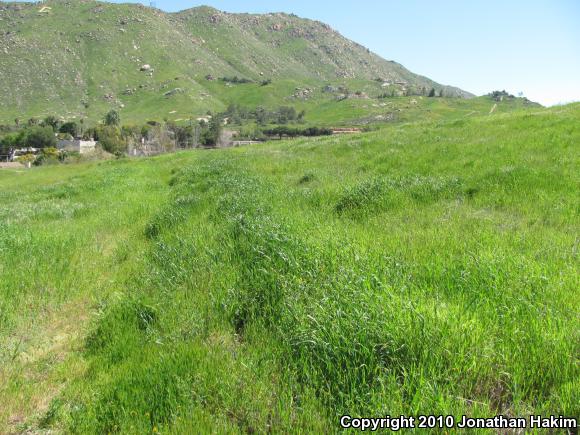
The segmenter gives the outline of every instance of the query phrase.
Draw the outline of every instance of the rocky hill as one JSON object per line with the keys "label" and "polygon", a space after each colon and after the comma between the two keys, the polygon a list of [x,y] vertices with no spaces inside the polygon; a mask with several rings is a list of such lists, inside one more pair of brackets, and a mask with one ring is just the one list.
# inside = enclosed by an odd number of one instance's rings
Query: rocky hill
{"label": "rocky hill", "polygon": [[52,113],[67,118],[97,118],[112,107],[121,110],[125,118],[138,120],[154,117],[189,117],[220,109],[232,102],[251,105],[266,105],[340,98],[341,93],[377,94],[388,89],[392,94],[419,93],[433,89],[450,97],[470,97],[469,93],[456,88],[441,85],[429,79],[412,73],[397,63],[383,59],[362,46],[345,38],[326,24],[283,13],[260,15],[227,13],[203,6],[176,13],[168,13],[140,5],[112,4],[86,0],[50,0],[42,3],[0,3],[0,122],[12,122],[14,118],[41,117]]}

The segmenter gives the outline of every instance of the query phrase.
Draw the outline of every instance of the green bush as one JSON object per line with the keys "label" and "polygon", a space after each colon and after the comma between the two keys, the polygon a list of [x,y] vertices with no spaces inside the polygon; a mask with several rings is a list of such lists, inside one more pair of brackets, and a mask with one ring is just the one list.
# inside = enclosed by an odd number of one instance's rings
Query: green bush
{"label": "green bush", "polygon": [[60,159],[60,155],[58,150],[54,147],[48,147],[42,149],[35,159],[34,164],[36,166],[46,165],[59,163]]}
{"label": "green bush", "polygon": [[253,81],[249,79],[241,77],[235,76],[231,77],[221,77],[220,80],[229,83],[240,84],[253,83]]}
{"label": "green bush", "polygon": [[125,152],[127,145],[121,134],[120,128],[112,125],[105,125],[107,126],[102,126],[96,129],[96,137],[102,149],[112,154],[119,155]]}
{"label": "green bush", "polygon": [[53,131],[52,127],[46,127],[32,126],[34,127],[29,127],[25,130],[23,144],[28,147],[37,148],[51,148],[56,147],[57,141]]}

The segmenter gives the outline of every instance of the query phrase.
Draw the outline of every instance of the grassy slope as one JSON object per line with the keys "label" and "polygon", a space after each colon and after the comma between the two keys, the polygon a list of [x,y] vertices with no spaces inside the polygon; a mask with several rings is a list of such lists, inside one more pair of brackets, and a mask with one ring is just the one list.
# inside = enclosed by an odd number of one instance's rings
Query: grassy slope
{"label": "grassy slope", "polygon": [[[357,90],[367,87],[380,88],[371,80],[378,78],[407,81],[418,86],[441,86],[425,78],[415,75],[396,63],[383,60],[320,23],[282,14],[265,15],[225,14],[214,9],[199,7],[175,15],[136,5],[99,3],[91,0],[72,2],[48,0],[42,6],[52,8],[40,14],[41,5],[0,3],[0,96],[0,123],[11,125],[16,117],[24,121],[31,117],[55,115],[70,119],[86,118],[92,121],[99,120],[111,107],[120,110],[125,121],[143,122],[150,118],[187,119],[205,114],[209,110],[220,110],[231,101],[237,101],[238,90],[204,80],[207,73],[219,77],[236,75],[259,81],[265,78],[273,79],[273,84],[261,92],[257,84],[251,86],[253,97],[239,102],[272,106],[290,102],[295,87],[317,87],[319,99],[329,100],[334,97],[319,92],[326,83],[345,84]],[[152,77],[138,70],[144,64],[150,64],[154,70]],[[178,87],[183,91],[168,98],[163,94]],[[276,25],[282,26],[278,32],[271,29]],[[449,93],[459,91],[449,87]],[[133,93],[125,95],[127,88]]]}
{"label": "grassy slope", "polygon": [[[426,120],[433,121],[459,121],[474,117],[490,114],[491,109],[495,106],[492,114],[508,113],[515,110],[535,112],[539,107],[536,103],[528,104],[521,98],[510,99],[497,103],[487,96],[478,97],[469,99],[447,98],[432,98],[413,96],[407,97],[356,99],[350,99],[337,102],[330,100],[317,100],[301,105],[307,114],[306,119],[309,123],[331,126],[341,124],[348,125],[357,124],[376,123],[381,127],[386,122],[422,122]],[[381,95],[373,91],[373,86],[368,86],[369,95]]]}
{"label": "grassy slope", "polygon": [[[580,105],[545,110],[398,125],[362,135],[298,140],[237,149],[184,153],[146,160],[110,162],[86,167],[44,168],[24,173],[0,172],[3,208],[0,218],[2,384],[0,399],[4,404],[0,430],[30,425],[85,432],[184,431],[193,424],[202,429],[237,431],[335,428],[341,412],[369,415],[426,413],[483,416],[532,413],[578,415],[578,256],[578,154]],[[65,331],[61,347],[44,349]]]}

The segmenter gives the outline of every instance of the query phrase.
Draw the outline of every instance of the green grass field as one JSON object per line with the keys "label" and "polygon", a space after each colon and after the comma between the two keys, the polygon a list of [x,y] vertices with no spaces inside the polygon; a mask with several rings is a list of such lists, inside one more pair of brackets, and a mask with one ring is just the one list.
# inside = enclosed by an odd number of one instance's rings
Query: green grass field
{"label": "green grass field", "polygon": [[432,414],[483,416],[580,415],[578,255],[580,104],[548,109],[397,124],[359,135],[283,141],[235,149],[185,152],[146,159],[45,167],[26,171],[0,170],[0,432],[31,430],[82,433],[190,433],[193,427],[199,432],[338,432],[341,414],[370,416]]}

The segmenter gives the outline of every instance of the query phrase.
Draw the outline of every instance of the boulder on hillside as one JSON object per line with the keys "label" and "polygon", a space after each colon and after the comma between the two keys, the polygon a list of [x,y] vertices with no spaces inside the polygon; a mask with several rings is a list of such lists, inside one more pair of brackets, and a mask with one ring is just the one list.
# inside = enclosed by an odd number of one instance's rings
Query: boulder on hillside
{"label": "boulder on hillside", "polygon": [[170,97],[177,94],[185,92],[184,91],[184,90],[180,88],[176,88],[174,89],[169,91],[165,93],[164,94],[165,97]]}

